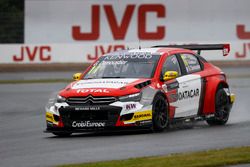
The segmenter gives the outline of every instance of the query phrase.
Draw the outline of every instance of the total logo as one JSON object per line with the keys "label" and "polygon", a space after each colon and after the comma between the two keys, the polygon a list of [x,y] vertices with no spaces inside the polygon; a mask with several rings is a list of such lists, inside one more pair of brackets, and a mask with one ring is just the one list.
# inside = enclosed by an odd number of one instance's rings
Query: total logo
{"label": "total logo", "polygon": [[80,93],[110,93],[110,91],[106,89],[79,89],[75,92]]}

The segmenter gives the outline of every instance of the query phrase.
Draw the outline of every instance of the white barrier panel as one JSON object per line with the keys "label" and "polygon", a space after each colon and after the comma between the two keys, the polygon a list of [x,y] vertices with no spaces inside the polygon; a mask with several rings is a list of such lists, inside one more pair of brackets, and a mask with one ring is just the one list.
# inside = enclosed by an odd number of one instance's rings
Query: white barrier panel
{"label": "white barrier panel", "polygon": [[250,60],[250,24],[249,20],[250,12],[249,8],[250,4],[250,0],[242,0],[238,1],[232,0],[159,0],[142,0],[138,1],[132,0],[120,1],[106,0],[76,0],[72,1],[66,0],[25,0],[25,44],[21,45],[0,45],[0,63],[80,63],[91,62],[98,57],[108,52],[129,47],[138,48],[140,40],[142,47],[149,47],[155,45],[165,44],[212,43],[231,43],[231,51],[229,56],[223,57],[220,52],[203,52],[202,54],[209,60]]}
{"label": "white barrier panel", "polygon": [[[100,56],[106,53],[121,49],[125,49],[129,47],[132,48],[138,48],[139,45],[136,43],[127,43],[126,45],[122,43],[117,44],[102,44],[98,45],[84,44],[26,44],[18,45],[20,44],[6,45],[0,45],[0,64],[7,63],[90,63]],[[224,61],[233,60],[240,60],[244,61],[246,60],[250,60],[250,43],[238,42],[231,42],[231,50],[229,55],[225,57],[222,56],[222,51],[205,51],[200,54],[208,60],[220,60]],[[151,46],[156,45],[156,43],[152,43],[146,42],[148,43],[143,43],[142,47],[147,47]],[[216,42],[219,43],[224,43],[222,42]]]}

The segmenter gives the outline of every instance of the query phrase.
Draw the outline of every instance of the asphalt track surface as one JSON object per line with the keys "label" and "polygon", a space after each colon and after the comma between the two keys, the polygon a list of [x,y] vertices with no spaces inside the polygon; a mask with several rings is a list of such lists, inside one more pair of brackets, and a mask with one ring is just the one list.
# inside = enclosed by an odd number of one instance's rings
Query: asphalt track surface
{"label": "asphalt track surface", "polygon": [[[150,156],[191,151],[196,151],[229,147],[250,145],[250,111],[249,107],[250,101],[250,78],[233,78],[228,80],[232,90],[237,96],[236,102],[231,113],[229,123],[225,126],[220,126],[210,127],[204,122],[197,123],[193,126],[180,125],[172,128],[161,133],[151,133],[147,131],[133,132],[123,132],[115,133],[115,132],[91,134],[76,134],[71,137],[65,138],[61,138],[55,137],[51,134],[42,133],[45,128],[45,122],[44,107],[51,93],[64,87],[65,83],[41,84],[0,84],[0,167],[19,166],[50,166],[62,164],[88,162],[105,160],[124,159],[134,157]],[[250,72],[250,69],[245,69],[246,74]],[[40,74],[33,74],[36,76]]]}

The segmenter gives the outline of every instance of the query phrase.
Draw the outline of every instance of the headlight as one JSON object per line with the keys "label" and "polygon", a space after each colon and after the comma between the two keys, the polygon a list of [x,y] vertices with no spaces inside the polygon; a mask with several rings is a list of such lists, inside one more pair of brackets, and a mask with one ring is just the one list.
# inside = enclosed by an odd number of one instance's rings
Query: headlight
{"label": "headlight", "polygon": [[56,102],[61,103],[66,101],[66,98],[63,97],[59,95],[57,95]]}
{"label": "headlight", "polygon": [[123,102],[134,101],[140,101],[141,99],[141,93],[134,93],[136,94],[132,94],[124,96],[119,97],[119,100]]}
{"label": "headlight", "polygon": [[65,102],[67,100],[63,97],[56,94],[58,93],[53,93],[49,99],[49,100],[46,106],[46,110],[49,110],[53,105],[54,107],[54,105],[56,102],[59,103]]}

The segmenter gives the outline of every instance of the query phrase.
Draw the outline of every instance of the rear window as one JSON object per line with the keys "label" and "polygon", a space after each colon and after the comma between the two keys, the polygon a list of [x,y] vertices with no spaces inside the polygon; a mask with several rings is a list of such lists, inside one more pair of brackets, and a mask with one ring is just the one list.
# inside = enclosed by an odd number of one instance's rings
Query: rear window
{"label": "rear window", "polygon": [[192,73],[196,72],[201,71],[201,67],[199,62],[196,56],[195,56],[191,54],[181,54],[181,59],[182,59],[186,69],[187,73]]}

